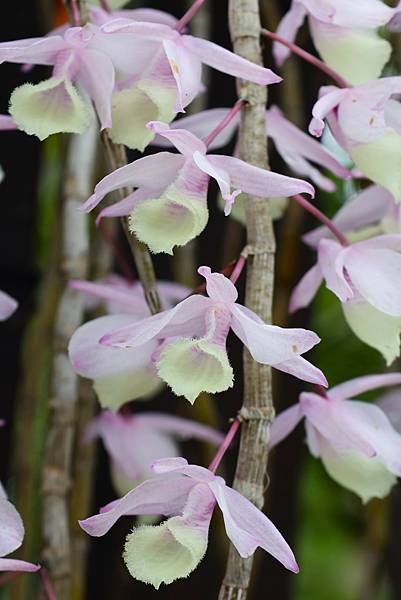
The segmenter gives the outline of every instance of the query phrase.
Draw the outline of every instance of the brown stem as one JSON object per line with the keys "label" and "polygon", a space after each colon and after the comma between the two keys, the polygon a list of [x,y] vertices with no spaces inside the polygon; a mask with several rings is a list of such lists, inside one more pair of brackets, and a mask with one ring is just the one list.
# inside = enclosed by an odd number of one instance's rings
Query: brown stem
{"label": "brown stem", "polygon": [[49,402],[49,420],[42,478],[43,496],[42,524],[43,544],[43,559],[48,568],[49,574],[58,600],[69,600],[71,595],[71,533],[69,525],[69,501],[73,447],[76,427],[76,408],[78,400],[78,378],[73,370],[68,357],[68,344],[72,334],[82,322],[85,303],[84,295],[68,287],[67,282],[71,278],[86,279],[88,275],[88,257],[89,241],[87,216],[78,209],[92,189],[97,140],[96,127],[94,123],[84,134],[71,137],[65,176],[65,187],[62,206],[62,249],[59,268],[59,276],[65,286],[58,307],[53,339],[52,381]]}
{"label": "brown stem", "polygon": [[[246,350],[244,356],[244,393],[243,406],[240,412],[243,421],[240,446],[234,484],[234,488],[247,497],[258,507],[262,509],[264,502],[264,487],[267,464],[269,427],[274,415],[270,367],[254,362]],[[248,196],[246,203],[247,242],[249,255],[247,272],[246,305],[267,322],[271,322],[271,314],[274,279],[274,264],[275,242],[268,201]],[[239,97],[247,101],[247,106],[243,107],[240,132],[241,158],[249,163],[267,169],[267,142],[265,134],[265,115],[267,92],[265,87],[242,81],[238,81]],[[260,21],[258,0],[229,0],[230,28],[234,51],[241,56],[258,64],[262,64],[260,41]],[[253,558],[242,559],[232,545],[229,551],[226,573],[219,595],[219,600],[243,600],[247,597],[251,576]]]}
{"label": "brown stem", "polygon": [[[127,220],[122,218],[122,225],[133,255],[138,272],[139,278],[142,284],[146,301],[152,314],[156,314],[162,310],[162,306],[158,292],[156,278],[152,259],[149,250],[146,245],[140,242],[129,230]],[[114,170],[127,164],[126,154],[124,146],[114,144],[110,139],[106,131],[103,131],[101,136],[110,170]],[[118,192],[122,199],[131,193],[133,189],[125,189]]]}

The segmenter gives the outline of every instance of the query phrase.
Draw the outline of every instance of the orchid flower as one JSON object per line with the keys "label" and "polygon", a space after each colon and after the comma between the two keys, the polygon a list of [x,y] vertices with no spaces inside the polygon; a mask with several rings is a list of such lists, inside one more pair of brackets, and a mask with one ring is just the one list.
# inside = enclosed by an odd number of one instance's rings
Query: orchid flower
{"label": "orchid flower", "polygon": [[278,415],[272,425],[270,433],[270,443],[272,448],[285,438],[304,417],[309,449],[313,456],[321,458],[328,473],[339,483],[359,495],[364,503],[375,497],[382,498],[388,494],[391,488],[396,482],[396,477],[401,475],[401,436],[394,428],[383,410],[377,405],[349,399],[367,391],[386,386],[401,384],[401,373],[390,373],[389,374],[364,376],[348,381],[328,390],[325,397],[312,393],[302,393],[298,403]]}
{"label": "orchid flower", "polygon": [[221,433],[210,427],[185,419],[161,413],[119,414],[105,410],[89,424],[86,433],[86,441],[92,441],[97,435],[101,438],[111,460],[111,472],[114,485],[120,496],[124,495],[135,486],[155,476],[150,468],[150,464],[159,459],[166,457],[177,457],[181,454],[176,440],[196,439],[218,445],[223,441],[224,437]]}
{"label": "orchid flower", "polygon": [[[350,241],[358,241],[378,235],[390,233],[401,233],[401,205],[396,203],[392,194],[382,186],[372,185],[353,195],[336,214],[331,220],[338,229],[346,234]],[[322,238],[332,239],[333,235],[326,226],[321,226],[309,232],[303,236],[303,240],[315,249]]]}
{"label": "orchid flower", "polygon": [[81,133],[86,129],[92,118],[92,108],[89,98],[93,101],[102,129],[112,127],[111,100],[115,85],[116,72],[132,76],[141,72],[148,63],[153,51],[152,44],[146,44],[143,40],[125,39],[122,43],[121,36],[103,35],[98,27],[92,24],[82,27],[74,27],[60,30],[62,34],[54,33],[42,38],[34,38],[0,43],[0,62],[26,63],[53,66],[53,74],[51,78],[34,85],[27,83],[15,89],[10,100],[10,112],[19,128],[30,134],[36,135],[42,140],[54,133],[62,132]]}
{"label": "orchid flower", "polygon": [[396,201],[401,201],[401,180],[399,176],[401,148],[401,103],[392,97],[401,93],[401,76],[396,77],[387,77],[352,88],[341,89],[331,86],[320,88],[320,98],[312,110],[313,118],[310,125],[310,133],[319,137],[324,130],[324,119],[328,118],[329,125],[338,142],[348,151],[356,166],[366,177],[389,190],[394,196]]}
{"label": "orchid flower", "polygon": [[[227,486],[225,480],[202,467],[190,464],[183,458],[169,458],[154,462],[151,468],[158,477],[145,482],[131,491],[127,495],[105,507],[101,512],[80,522],[80,526],[90,535],[99,537],[107,533],[121,516],[161,514],[170,517],[160,525],[136,528],[127,536],[124,553],[124,560],[130,573],[134,578],[158,588],[163,583],[167,584],[187,576],[198,566],[207,549],[209,526],[216,503],[222,511],[227,535],[242,557],[250,557],[259,546],[277,559],[288,569],[294,572],[299,570],[293,554],[287,543],[269,519],[248,500],[236,491]],[[157,561],[153,560],[157,551]]]}
{"label": "orchid flower", "polygon": [[120,216],[130,214],[130,230],[155,253],[162,252],[172,254],[174,246],[184,245],[201,233],[208,222],[207,193],[210,176],[217,181],[226,204],[225,214],[229,214],[236,196],[242,191],[261,197],[288,196],[302,191],[314,196],[314,189],[308,182],[288,177],[250,165],[237,158],[218,155],[206,155],[207,149],[203,141],[184,129],[171,129],[166,124],[153,122],[147,125],[154,132],[170,140],[179,151],[179,154],[163,152],[142,158],[109,174],[96,185],[94,194],[84,203],[82,209],[89,212],[110,192],[128,186],[138,187],[136,191],[121,201],[103,210],[99,216]]}
{"label": "orchid flower", "polygon": [[[391,44],[381,37],[376,30],[385,24],[391,28],[398,28],[400,23],[401,1],[396,8],[391,8],[380,0],[293,0],[291,7],[280,23],[276,33],[293,43],[306,16],[314,44],[325,62],[349,82],[355,85],[374,79],[380,75],[391,54]],[[287,48],[276,42],[273,46],[273,54],[278,65],[282,65],[290,53]]]}
{"label": "orchid flower", "polygon": [[237,290],[230,280],[218,273],[212,273],[209,267],[200,267],[197,272],[205,278],[208,297],[194,295],[181,302],[174,308],[133,323],[103,336],[100,343],[130,352],[139,352],[148,344],[153,344],[158,340],[164,340],[156,364],[158,374],[171,388],[175,394],[185,396],[192,404],[202,391],[213,393],[222,392],[233,385],[233,371],[227,357],[226,340],[230,327],[247,347],[255,360],[263,364],[269,364],[278,369],[310,382],[326,385],[326,380],[322,372],[302,358],[302,354],[318,343],[319,339],[315,333],[302,329],[286,329],[266,324],[254,313],[236,302]]}
{"label": "orchid flower", "polygon": [[341,300],[345,317],[352,330],[361,340],[380,351],[389,365],[399,354],[401,322],[401,236],[388,234],[361,241],[343,248],[337,241],[322,238],[317,245],[318,261],[304,276],[293,291],[290,303],[290,311],[292,312],[309,305],[324,278],[327,287]]}
{"label": "orchid flower", "polygon": [[11,502],[7,498],[6,492],[0,482],[0,571],[31,572],[35,572],[39,570],[40,566],[25,561],[14,559],[5,558],[3,557],[13,552],[21,546],[24,536],[24,526],[21,518],[18,512]]}
{"label": "orchid flower", "polygon": [[[155,370],[152,358],[159,345],[157,341],[152,341],[142,346],[140,350],[121,350],[100,345],[99,341],[102,336],[111,330],[147,317],[149,313],[140,284],[127,284],[115,276],[107,283],[97,283],[74,280],[70,282],[70,286],[83,292],[94,298],[107,301],[108,315],[90,321],[78,328],[71,338],[69,345],[69,356],[74,369],[79,375],[94,380],[94,387],[102,407],[107,407],[117,410],[125,403],[134,399],[151,397],[159,391],[161,382]],[[177,284],[159,282],[159,291],[164,305],[170,307],[188,295],[189,290]]]}
{"label": "orchid flower", "polygon": [[4,291],[0,290],[0,321],[3,321],[9,318],[15,312],[18,307],[18,302]]}

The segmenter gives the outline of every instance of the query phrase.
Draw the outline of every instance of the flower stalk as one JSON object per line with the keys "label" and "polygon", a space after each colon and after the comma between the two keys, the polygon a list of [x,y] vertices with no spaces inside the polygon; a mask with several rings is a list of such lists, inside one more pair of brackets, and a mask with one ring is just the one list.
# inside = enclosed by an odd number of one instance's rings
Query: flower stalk
{"label": "flower stalk", "polygon": [[205,0],[195,0],[193,4],[183,16],[177,23],[175,29],[180,32],[184,30],[187,25],[195,15],[202,6]]}
{"label": "flower stalk", "polygon": [[232,423],[230,428],[225,438],[219,448],[215,456],[209,466],[209,470],[215,474],[226,452],[231,445],[238,431],[241,424],[241,420],[238,416]]}
{"label": "flower stalk", "polygon": [[240,111],[245,104],[245,100],[239,99],[235,104],[229,112],[224,118],[213,130],[204,140],[205,145],[208,147],[217,137]]}
{"label": "flower stalk", "polygon": [[344,247],[349,246],[349,241],[347,238],[335,225],[325,214],[312,204],[305,198],[302,195],[298,194],[291,197],[298,204],[317,219],[330,230],[333,234]]}

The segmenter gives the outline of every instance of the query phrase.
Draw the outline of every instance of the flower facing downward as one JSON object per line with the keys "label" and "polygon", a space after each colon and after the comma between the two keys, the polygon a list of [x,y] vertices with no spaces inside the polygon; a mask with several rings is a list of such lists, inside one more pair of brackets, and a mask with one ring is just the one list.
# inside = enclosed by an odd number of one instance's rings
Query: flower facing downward
{"label": "flower facing downward", "polygon": [[324,278],[327,287],[340,299],[346,319],[350,326],[358,337],[381,352],[389,364],[399,355],[401,320],[401,235],[383,235],[342,247],[337,241],[322,238],[318,244],[318,262],[304,276],[293,291],[290,302],[290,310],[293,312],[308,305],[315,295]]}
{"label": "flower facing downward", "polygon": [[230,213],[235,197],[242,191],[261,197],[288,196],[303,192],[314,195],[314,189],[309,183],[249,165],[237,158],[227,156],[207,155],[207,149],[203,141],[184,129],[171,129],[164,123],[152,122],[147,125],[155,133],[166,138],[176,147],[180,154],[163,152],[142,158],[113,172],[98,183],[93,194],[82,207],[86,212],[92,210],[103,198],[109,192],[128,186],[138,187],[137,191],[118,203],[102,211],[99,216],[120,216],[130,214],[130,228],[140,240],[148,245],[151,251],[172,253],[174,246],[183,246],[202,232],[208,222],[207,193],[210,176],[217,181],[226,204],[226,214]]}
{"label": "flower facing downward", "polygon": [[231,281],[219,273],[212,273],[209,267],[200,267],[198,271],[206,280],[208,297],[194,295],[181,302],[172,309],[133,323],[103,336],[101,343],[129,352],[138,351],[147,344],[163,339],[163,344],[155,356],[157,371],[175,393],[185,396],[192,404],[201,391],[213,393],[222,391],[233,385],[233,372],[228,360],[226,350],[226,340],[230,327],[248,348],[255,360],[263,364],[268,364],[307,381],[326,385],[325,376],[300,355],[312,348],[320,340],[315,333],[302,329],[287,329],[265,324],[255,313],[236,303],[237,291]]}
{"label": "flower facing downward", "polygon": [[224,480],[207,469],[189,464],[182,458],[170,458],[154,462],[152,469],[158,475],[155,479],[146,481],[123,497],[107,506],[99,513],[80,522],[81,527],[89,534],[96,537],[104,535],[122,515],[162,514],[170,518],[160,525],[137,528],[127,536],[124,554],[124,560],[132,576],[158,589],[161,583],[170,583],[176,579],[188,576],[199,564],[207,549],[209,525],[216,503],[222,511],[227,535],[242,557],[250,557],[259,546],[267,551],[291,571],[298,572],[298,567],[291,549],[269,519],[248,500],[226,485]]}
{"label": "flower facing downward", "polygon": [[374,497],[382,498],[388,494],[391,488],[396,482],[396,477],[401,475],[401,436],[394,428],[385,412],[378,405],[347,399],[367,391],[386,386],[401,384],[401,375],[394,373],[360,377],[341,384],[327,391],[326,398],[312,393],[302,393],[299,403],[279,414],[273,423],[271,430],[271,447],[275,446],[287,436],[304,417],[308,446],[313,456],[321,458],[329,474],[340,484],[358,494],[365,503]]}
{"label": "flower facing downward", "polygon": [[166,456],[174,457],[181,455],[177,440],[195,439],[208,442],[214,445],[218,445],[223,441],[224,437],[221,433],[210,427],[185,419],[161,413],[119,414],[106,409],[88,425],[85,437],[87,442],[99,435],[111,459],[111,472],[114,486],[121,496],[147,479],[153,478],[154,474],[150,467],[153,462]]}

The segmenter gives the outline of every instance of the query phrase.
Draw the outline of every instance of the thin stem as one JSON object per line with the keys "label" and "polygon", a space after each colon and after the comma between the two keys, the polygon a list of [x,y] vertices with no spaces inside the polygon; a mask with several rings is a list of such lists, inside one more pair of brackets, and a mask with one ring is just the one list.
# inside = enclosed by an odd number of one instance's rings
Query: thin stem
{"label": "thin stem", "polygon": [[186,26],[198,11],[204,3],[205,0],[195,0],[193,4],[183,16],[177,23],[175,27],[175,29],[179,32],[181,32]]}
{"label": "thin stem", "polygon": [[107,12],[111,12],[111,9],[108,3],[108,0],[100,0],[100,4],[104,11],[105,10]]}
{"label": "thin stem", "polygon": [[232,108],[223,119],[212,131],[204,140],[205,145],[208,147],[225,128],[240,111],[245,104],[245,101],[240,99],[235,104]]}
{"label": "thin stem", "polygon": [[329,218],[316,207],[313,205],[305,198],[299,194],[292,196],[293,201],[294,200],[307,211],[320,221],[324,225],[328,228],[343,246],[349,246],[349,241],[346,237],[334,224]]}
{"label": "thin stem", "polygon": [[133,272],[131,266],[127,260],[115,237],[108,227],[101,220],[98,224],[98,228],[100,231],[104,239],[107,243],[112,251],[112,252],[117,264],[118,264],[125,279],[129,282],[135,281],[134,280]]}
{"label": "thin stem", "polygon": [[79,8],[77,2],[77,0],[71,0],[71,7],[73,23],[76,26],[80,26],[81,21],[81,17]]}
{"label": "thin stem", "polygon": [[230,277],[231,282],[235,285],[239,278],[246,263],[247,257],[243,254],[241,254],[237,262],[236,263],[234,268]]}
{"label": "thin stem", "polygon": [[215,473],[221,462],[226,452],[230,446],[241,424],[241,420],[237,417],[232,423],[230,428],[225,438],[217,451],[215,456],[209,466],[208,469],[214,473]]}
{"label": "thin stem", "polygon": [[57,600],[57,598],[47,570],[43,567],[42,567],[40,571],[40,573],[42,584],[47,600]]}
{"label": "thin stem", "polygon": [[261,31],[263,35],[285,46],[303,59],[316,67],[333,79],[340,88],[345,88],[350,87],[346,80],[339,75],[336,71],[332,69],[322,61],[297,45],[289,41],[277,34],[263,28]]}

